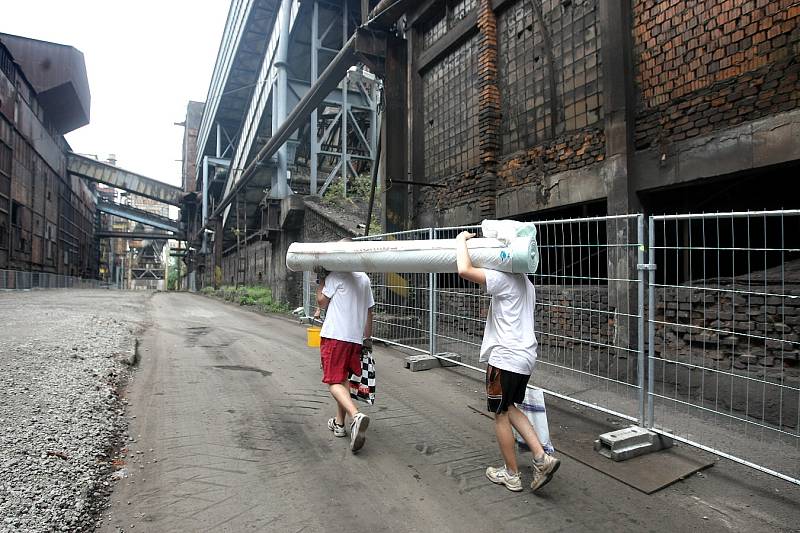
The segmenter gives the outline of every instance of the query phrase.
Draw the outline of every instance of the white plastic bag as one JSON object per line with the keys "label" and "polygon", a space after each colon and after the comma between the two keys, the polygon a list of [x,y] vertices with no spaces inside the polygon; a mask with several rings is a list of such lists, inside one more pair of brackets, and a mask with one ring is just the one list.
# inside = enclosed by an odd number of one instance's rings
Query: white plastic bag
{"label": "white plastic bag", "polygon": [[[525,395],[524,402],[516,405],[526,416],[532,425],[544,450],[548,455],[554,453],[554,449],[551,442],[550,437],[543,391],[541,389],[528,387]],[[517,442],[523,449],[529,449],[524,440],[515,429],[514,435]]]}

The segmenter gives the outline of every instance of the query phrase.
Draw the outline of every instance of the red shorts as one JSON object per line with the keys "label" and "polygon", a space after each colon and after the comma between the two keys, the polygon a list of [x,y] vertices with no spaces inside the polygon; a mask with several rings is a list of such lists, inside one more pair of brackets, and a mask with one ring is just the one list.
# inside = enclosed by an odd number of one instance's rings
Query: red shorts
{"label": "red shorts", "polygon": [[348,380],[350,373],[361,375],[361,353],[362,345],[354,343],[322,337],[320,344],[320,350],[323,373],[322,382],[328,384],[339,384]]}

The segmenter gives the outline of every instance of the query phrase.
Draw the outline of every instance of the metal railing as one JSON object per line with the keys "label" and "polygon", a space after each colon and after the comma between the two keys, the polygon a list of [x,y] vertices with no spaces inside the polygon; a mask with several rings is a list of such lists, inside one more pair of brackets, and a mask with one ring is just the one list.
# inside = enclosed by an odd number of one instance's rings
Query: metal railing
{"label": "metal railing", "polygon": [[0,290],[20,290],[43,289],[68,288],[108,288],[108,283],[93,279],[86,279],[78,277],[42,272],[36,272],[12,270],[0,270]]}
{"label": "metal railing", "polygon": [[[537,221],[540,269],[529,275],[536,288],[535,332],[539,343],[537,365],[531,382],[551,395],[615,416],[800,485],[800,234],[800,211],[761,212],[650,217],[646,231],[643,214]],[[486,368],[478,359],[490,298],[483,289],[452,274],[370,274],[376,303],[374,337],[412,352],[428,353],[480,372]],[[464,230],[480,234],[480,226],[430,228],[373,236],[368,239],[451,239]],[[314,281],[306,276],[306,300],[313,310]]]}

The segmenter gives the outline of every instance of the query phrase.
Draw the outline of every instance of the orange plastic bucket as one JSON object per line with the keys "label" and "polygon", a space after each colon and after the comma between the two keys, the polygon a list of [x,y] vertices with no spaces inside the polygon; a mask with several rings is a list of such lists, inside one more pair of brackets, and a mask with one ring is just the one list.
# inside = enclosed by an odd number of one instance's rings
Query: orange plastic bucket
{"label": "orange plastic bucket", "polygon": [[312,326],[307,328],[307,345],[310,347],[320,347],[320,334],[321,328],[316,326]]}

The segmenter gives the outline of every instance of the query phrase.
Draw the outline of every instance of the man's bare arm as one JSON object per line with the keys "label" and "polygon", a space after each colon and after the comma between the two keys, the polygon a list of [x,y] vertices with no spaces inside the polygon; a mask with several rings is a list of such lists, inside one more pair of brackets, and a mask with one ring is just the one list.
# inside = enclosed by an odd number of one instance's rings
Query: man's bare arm
{"label": "man's bare arm", "polygon": [[327,309],[331,299],[326,296],[322,293],[325,283],[326,278],[322,277],[318,281],[316,293],[316,298],[317,304],[320,309]]}
{"label": "man's bare arm", "polygon": [[457,260],[458,274],[463,278],[481,285],[486,285],[486,278],[484,270],[473,266],[467,247],[467,240],[474,237],[474,234],[464,231],[456,237]]}
{"label": "man's bare arm", "polygon": [[372,335],[373,325],[373,320],[374,312],[373,314],[374,307],[369,307],[364,332],[364,339],[371,339]]}

